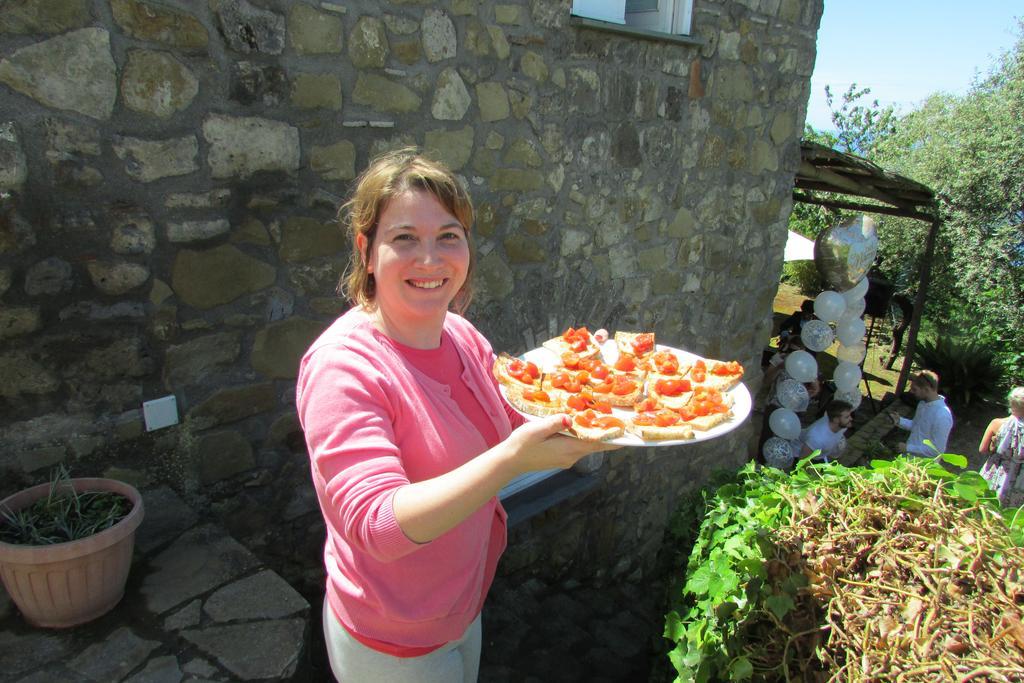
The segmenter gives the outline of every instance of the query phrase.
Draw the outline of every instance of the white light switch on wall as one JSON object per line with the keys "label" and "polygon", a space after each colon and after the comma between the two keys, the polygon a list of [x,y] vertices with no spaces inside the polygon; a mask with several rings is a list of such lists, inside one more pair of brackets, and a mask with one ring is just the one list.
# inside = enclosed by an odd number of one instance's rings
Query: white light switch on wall
{"label": "white light switch on wall", "polygon": [[177,424],[179,421],[175,395],[171,395],[149,401],[143,403],[143,415],[147,431],[152,431]]}

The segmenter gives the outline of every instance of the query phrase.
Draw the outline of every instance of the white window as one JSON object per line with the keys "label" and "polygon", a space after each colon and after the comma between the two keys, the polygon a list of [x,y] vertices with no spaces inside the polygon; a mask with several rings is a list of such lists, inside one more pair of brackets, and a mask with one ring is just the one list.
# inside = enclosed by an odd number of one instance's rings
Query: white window
{"label": "white window", "polygon": [[685,35],[690,34],[693,0],[572,0],[572,14],[580,17],[670,34]]}

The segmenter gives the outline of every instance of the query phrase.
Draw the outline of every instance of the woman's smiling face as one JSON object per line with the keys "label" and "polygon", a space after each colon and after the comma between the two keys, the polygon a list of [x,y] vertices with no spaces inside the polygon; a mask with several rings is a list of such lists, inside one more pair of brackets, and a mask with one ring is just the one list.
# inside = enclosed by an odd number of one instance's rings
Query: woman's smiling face
{"label": "woman's smiling face", "polygon": [[[385,321],[407,339],[413,331],[440,335],[440,329],[449,305],[466,281],[470,260],[469,245],[465,228],[431,193],[420,190],[409,190],[393,197],[381,212],[367,267],[375,281],[375,305]],[[360,251],[366,253],[366,237],[361,235]]]}

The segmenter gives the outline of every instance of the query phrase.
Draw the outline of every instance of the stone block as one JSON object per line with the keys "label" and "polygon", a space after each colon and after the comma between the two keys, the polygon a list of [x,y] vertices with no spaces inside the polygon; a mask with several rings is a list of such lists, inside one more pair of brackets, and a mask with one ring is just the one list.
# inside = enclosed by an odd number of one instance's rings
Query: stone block
{"label": "stone block", "polygon": [[253,368],[263,376],[273,379],[293,379],[297,376],[299,361],[312,342],[322,333],[326,326],[323,322],[299,318],[292,318],[269,325],[256,333],[250,358]]}
{"label": "stone block", "polygon": [[28,172],[26,158],[17,131],[13,122],[0,123],[0,191],[9,190],[19,190],[27,178]]}
{"label": "stone block", "polygon": [[446,13],[438,9],[430,8],[425,11],[421,24],[421,31],[423,50],[428,62],[434,63],[455,57],[457,53],[457,38],[454,25]]}
{"label": "stone block", "polygon": [[[285,38],[285,18],[277,13],[256,7],[245,0],[214,0],[211,4],[215,12],[221,32],[230,49],[241,54],[249,54],[254,53],[276,55],[283,53]],[[311,12],[316,12],[304,4],[295,2],[294,7],[300,7]],[[300,25],[301,21],[294,21],[295,25]]]}
{"label": "stone block", "polygon": [[159,4],[134,0],[111,0],[110,5],[114,20],[126,34],[136,39],[188,50],[200,50],[206,47],[208,40],[207,30],[198,19],[187,13],[174,10]]}
{"label": "stone block", "polygon": [[511,113],[508,94],[503,85],[496,82],[485,82],[476,84],[477,102],[481,119],[485,122],[493,122],[508,118]]}
{"label": "stone block", "polygon": [[302,73],[294,76],[292,80],[291,103],[296,107],[302,109],[317,109],[340,110],[342,106],[342,92],[340,80],[334,74],[324,74]]}
{"label": "stone block", "polygon": [[284,69],[275,64],[259,64],[243,60],[232,62],[229,93],[231,99],[241,104],[247,105],[259,103],[268,106],[275,106],[287,101],[290,91],[290,85]]}
{"label": "stone block", "polygon": [[71,265],[59,257],[53,256],[38,262],[29,267],[25,275],[25,292],[30,296],[53,296],[70,290],[73,286],[74,282]]}
{"label": "stone block", "polygon": [[299,168],[300,152],[298,129],[284,122],[255,117],[232,117],[213,114],[204,119],[202,127],[204,137],[210,146],[208,162],[214,178],[247,177],[261,171],[293,171]]}
{"label": "stone block", "polygon": [[365,68],[382,68],[386,65],[390,50],[384,23],[381,19],[373,16],[364,15],[358,19],[349,36],[348,53],[353,66],[360,69]]}
{"label": "stone block", "polygon": [[470,159],[473,149],[474,131],[473,127],[467,125],[461,129],[452,131],[441,130],[427,131],[425,134],[423,147],[426,153],[447,165],[451,170],[456,171],[462,169]]}
{"label": "stone block", "polygon": [[356,151],[353,143],[343,140],[331,145],[323,146],[313,146],[310,152],[310,167],[324,179],[333,180],[349,180],[355,178]]}
{"label": "stone block", "polygon": [[415,111],[420,108],[421,98],[415,92],[406,86],[381,76],[366,72],[360,72],[353,93],[353,101],[358,104],[367,105],[379,111],[404,113]]}
{"label": "stone block", "polygon": [[340,54],[343,46],[343,24],[339,17],[315,9],[307,4],[297,2],[291,4],[288,19],[288,43],[300,54]]}
{"label": "stone block", "polygon": [[104,294],[115,296],[123,295],[147,282],[150,275],[149,269],[144,265],[130,262],[102,260],[104,261],[91,261],[86,264],[87,270],[94,286]]}
{"label": "stone block", "polygon": [[7,2],[0,12],[0,33],[25,34],[56,34],[83,27],[91,21],[91,14],[86,0],[22,0],[18,2]]}
{"label": "stone block", "polygon": [[210,484],[227,479],[252,469],[255,465],[251,444],[238,432],[228,430],[204,435],[197,439],[195,448],[199,471],[200,483]]}
{"label": "stone block", "polygon": [[122,73],[121,86],[122,97],[128,108],[141,113],[167,118],[187,108],[198,93],[199,83],[194,74],[184,65],[172,56],[165,53],[146,50],[131,50],[128,55],[128,60]]}
{"label": "stone block", "polygon": [[432,101],[431,112],[434,118],[440,120],[461,120],[465,115],[471,103],[471,97],[461,77],[456,69],[449,67],[442,70],[438,78]]}
{"label": "stone block", "polygon": [[183,250],[178,253],[172,269],[172,288],[182,303],[204,310],[232,301],[244,294],[269,287],[276,280],[276,271],[273,266],[247,255],[231,245],[221,245],[204,251]]}
{"label": "stone block", "polygon": [[116,68],[110,48],[109,32],[100,28],[82,28],[17,50],[0,62],[0,82],[46,106],[73,111],[101,120],[109,119],[117,95]]}
{"label": "stone block", "polygon": [[194,135],[184,137],[159,140],[149,140],[127,137],[115,137],[113,145],[115,153],[125,164],[125,173],[131,178],[140,182],[146,183],[163,178],[190,174],[198,170],[198,142]]}
{"label": "stone block", "polygon": [[230,224],[227,219],[218,219],[214,220],[200,220],[173,222],[167,224],[167,239],[173,243],[187,243],[208,240],[226,234],[230,231]]}
{"label": "stone block", "polygon": [[348,245],[346,237],[340,227],[334,223],[326,223],[307,217],[291,217],[285,223],[282,230],[279,254],[282,260],[288,262],[299,262],[322,256],[332,256],[337,257],[339,253],[344,253]]}
{"label": "stone block", "polygon": [[210,596],[203,605],[203,611],[217,622],[244,621],[260,619],[277,619],[299,613],[309,609],[309,603],[277,574],[269,570],[264,570],[256,574],[237,581],[219,589]]}

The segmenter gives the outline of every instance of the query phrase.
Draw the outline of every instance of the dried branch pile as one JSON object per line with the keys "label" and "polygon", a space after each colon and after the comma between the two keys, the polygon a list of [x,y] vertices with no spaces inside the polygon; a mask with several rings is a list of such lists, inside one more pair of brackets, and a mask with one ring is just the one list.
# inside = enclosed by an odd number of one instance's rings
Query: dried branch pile
{"label": "dried branch pile", "polygon": [[793,615],[815,613],[819,626],[798,632],[791,624],[776,623],[788,635],[787,658],[798,658],[786,666],[788,672],[828,671],[821,679],[832,681],[1024,681],[1024,548],[1012,545],[1003,523],[988,504],[976,502],[928,476],[924,466],[909,466],[887,478],[847,471],[840,486],[823,486],[790,496],[791,524],[778,530],[777,547],[797,550],[775,558],[807,577],[809,585],[802,590]]}

